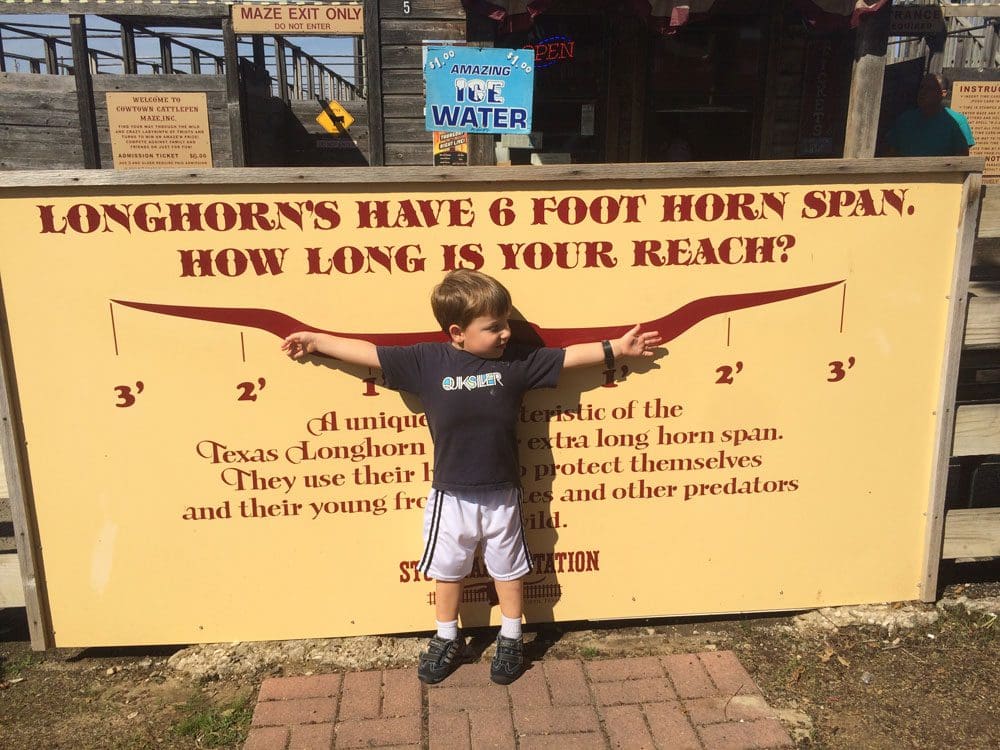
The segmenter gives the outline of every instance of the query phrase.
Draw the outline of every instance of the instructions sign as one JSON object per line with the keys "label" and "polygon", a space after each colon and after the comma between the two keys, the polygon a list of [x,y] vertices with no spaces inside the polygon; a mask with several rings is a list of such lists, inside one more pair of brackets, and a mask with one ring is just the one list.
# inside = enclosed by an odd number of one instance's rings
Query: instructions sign
{"label": "instructions sign", "polygon": [[448,46],[426,48],[424,67],[427,100],[425,110],[425,126],[428,131],[483,133],[530,133],[531,127],[534,75],[534,55],[531,50]]}
{"label": "instructions sign", "polygon": [[988,184],[1000,184],[1000,79],[996,80],[966,81],[955,81],[953,85],[951,106],[954,110],[962,113],[968,120],[976,142],[970,150],[970,155],[981,156],[985,158],[983,181]]}
{"label": "instructions sign", "polygon": [[201,92],[108,92],[106,98],[113,159],[115,169],[141,169],[183,167],[213,167],[206,94]]}
{"label": "instructions sign", "polygon": [[232,9],[233,30],[239,34],[309,34],[364,35],[363,6],[359,3],[294,5],[271,3],[254,3],[250,4],[233,4]]}
{"label": "instructions sign", "polygon": [[[56,646],[174,643],[318,637],[425,630],[434,622],[434,587],[418,571],[423,510],[433,473],[433,447],[419,400],[384,388],[379,372],[318,357],[294,363],[278,349],[284,335],[310,327],[385,344],[444,340],[427,300],[446,271],[462,267],[491,273],[510,289],[517,313],[536,327],[517,324],[515,336],[555,346],[614,337],[639,322],[666,340],[657,357],[566,371],[556,389],[531,392],[518,413],[525,528],[535,570],[523,581],[528,622],[791,609],[918,598],[928,536],[947,332],[956,307],[952,287],[965,172],[904,172],[886,159],[883,173],[809,174],[801,161],[750,165],[743,174],[696,178],[658,165],[633,165],[627,178],[597,167],[568,178],[550,167],[468,168],[462,183],[444,184],[433,167],[392,170],[338,170],[335,182],[309,181],[289,169],[289,182],[265,183],[257,172],[234,170],[231,184],[85,184],[90,172],[52,186],[8,188],[0,201],[0,276],[20,415]],[[479,562],[467,582],[461,617],[467,627],[499,618],[489,578]]]}

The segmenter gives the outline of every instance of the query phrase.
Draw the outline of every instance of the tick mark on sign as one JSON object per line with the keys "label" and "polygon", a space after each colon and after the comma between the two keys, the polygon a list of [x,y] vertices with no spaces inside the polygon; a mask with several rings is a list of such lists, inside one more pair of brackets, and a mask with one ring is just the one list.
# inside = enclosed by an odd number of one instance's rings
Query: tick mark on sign
{"label": "tick mark on sign", "polygon": [[115,351],[116,356],[120,355],[118,346],[115,322],[114,313],[114,309],[113,302],[109,302],[109,309],[111,320],[112,331],[113,335],[113,339]]}

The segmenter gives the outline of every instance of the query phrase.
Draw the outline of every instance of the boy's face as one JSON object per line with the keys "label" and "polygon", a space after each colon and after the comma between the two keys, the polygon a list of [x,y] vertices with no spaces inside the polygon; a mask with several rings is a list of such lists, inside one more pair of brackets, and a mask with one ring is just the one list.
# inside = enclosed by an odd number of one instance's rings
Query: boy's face
{"label": "boy's face", "polygon": [[485,315],[477,317],[471,322],[464,329],[455,324],[451,324],[448,331],[452,341],[452,345],[474,355],[487,359],[495,359],[501,357],[511,335],[508,314],[500,316]]}

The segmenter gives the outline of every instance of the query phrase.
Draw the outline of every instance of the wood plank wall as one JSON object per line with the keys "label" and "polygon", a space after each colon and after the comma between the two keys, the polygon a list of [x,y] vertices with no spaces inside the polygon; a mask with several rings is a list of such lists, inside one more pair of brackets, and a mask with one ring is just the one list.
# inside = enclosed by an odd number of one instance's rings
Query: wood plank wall
{"label": "wood plank wall", "polygon": [[[370,145],[367,104],[364,100],[339,102],[356,119],[350,128],[348,136],[335,137],[329,134],[314,119],[321,113],[321,107],[317,101],[301,100],[292,100],[290,110],[284,114],[287,130],[283,140],[285,164],[292,166],[368,166]],[[258,106],[248,104],[249,114],[253,115],[258,110]],[[262,165],[268,162],[255,159],[251,162],[255,165]]]}
{"label": "wood plank wall", "polygon": [[761,159],[782,159],[795,158],[798,140],[801,108],[803,100],[802,91],[806,44],[806,34],[801,24],[790,24],[786,22],[779,25],[774,43],[779,45],[775,67],[776,78],[773,84],[772,122],[764,126],[769,129],[762,145]]}
{"label": "wood plank wall", "polygon": [[[1000,555],[1000,497],[994,494],[1000,465],[1000,404],[987,397],[986,402],[960,403],[956,411],[951,470],[955,479],[945,523],[943,559],[995,557]],[[974,246],[973,274],[993,281],[974,281],[970,284],[968,312],[960,367],[974,375],[974,383],[994,383],[1000,367],[1000,282],[996,281],[996,269],[1000,264],[1000,185],[984,186],[978,233]],[[969,399],[978,399],[974,391]]]}
{"label": "wood plank wall", "polygon": [[412,165],[430,165],[432,161],[432,135],[424,128],[424,88],[422,70],[422,43],[426,40],[463,40],[467,39],[466,14],[459,0],[425,0],[411,5],[412,13],[404,14],[402,2],[380,2],[381,58],[385,152],[385,164],[389,166]]}
{"label": "wood plank wall", "polygon": [[45,169],[71,169],[84,167],[78,108],[73,77],[26,73],[0,73],[0,166],[0,170]]}
{"label": "wood plank wall", "polygon": [[2,458],[0,458],[0,608],[9,607],[24,607],[24,594],[19,563],[16,553],[16,544],[13,527],[12,516],[6,479]]}

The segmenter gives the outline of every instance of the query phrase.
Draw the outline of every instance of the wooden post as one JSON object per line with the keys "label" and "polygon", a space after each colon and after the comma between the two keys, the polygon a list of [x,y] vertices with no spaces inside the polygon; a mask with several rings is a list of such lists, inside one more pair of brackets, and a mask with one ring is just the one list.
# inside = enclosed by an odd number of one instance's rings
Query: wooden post
{"label": "wooden post", "polygon": [[245,139],[243,129],[243,121],[241,107],[241,93],[239,63],[236,35],[233,28],[231,19],[227,17],[221,20],[224,49],[227,104],[232,150],[233,167],[246,167]]}
{"label": "wooden post", "polygon": [[169,39],[165,37],[159,38],[160,54],[164,74],[173,74],[174,72],[171,43]]}
{"label": "wooden post", "polygon": [[359,90],[364,91],[365,81],[365,45],[363,36],[356,36],[352,38],[353,43],[354,65],[354,81],[355,85]]}
{"label": "wooden post", "polygon": [[45,50],[46,70],[49,75],[58,75],[58,65],[56,45],[56,39],[51,37],[44,40]]}
{"label": "wooden post", "polygon": [[5,61],[3,43],[2,34],[2,30],[0,30],[0,72],[6,72],[6,65]]}
{"label": "wooden post", "polygon": [[[495,43],[495,28],[493,22],[479,14],[471,13],[467,17],[466,36],[470,45],[480,47],[493,47]],[[491,134],[469,134],[469,165],[475,166],[482,165],[496,165],[495,137]]]}
{"label": "wooden post", "polygon": [[100,159],[91,74],[89,69],[85,17],[73,14],[69,18],[74,70],[84,163],[85,168],[100,168]]}
{"label": "wooden post", "polygon": [[293,50],[293,54],[292,58],[293,62],[293,81],[295,94],[295,98],[302,99],[302,86],[301,61],[299,51],[296,46]]}
{"label": "wooden post", "polygon": [[367,54],[365,70],[365,90],[367,101],[369,128],[369,165],[374,166],[385,166],[385,149],[381,63],[381,47],[380,4],[379,0],[366,0],[364,4],[364,35]]}
{"label": "wooden post", "polygon": [[0,447],[2,447],[19,568],[24,590],[24,598],[32,649],[43,650],[54,646],[54,642],[42,561],[38,530],[32,500],[30,479],[25,458],[25,442],[10,348],[10,338],[7,318],[4,310],[0,319],[0,380]]}
{"label": "wooden post", "polygon": [[945,340],[945,355],[942,362],[940,400],[935,414],[936,452],[936,464],[932,464],[932,489],[926,514],[927,534],[923,559],[920,599],[926,602],[935,601],[937,594],[938,573],[942,553],[946,490],[949,459],[953,442],[956,412],[955,402],[968,300],[969,277],[980,212],[982,173],[976,172],[965,175],[956,241],[954,268],[947,299],[949,307],[949,324]]}
{"label": "wooden post", "polygon": [[124,70],[124,74],[137,74],[137,62],[134,27],[131,24],[123,23],[121,27],[121,39]]}
{"label": "wooden post", "polygon": [[192,49],[189,53],[190,65],[190,72],[193,74],[201,74],[201,65],[200,54],[196,50]]}
{"label": "wooden post", "polygon": [[285,40],[278,36],[274,37],[274,54],[278,71],[278,95],[285,104],[288,104],[288,68],[285,67],[286,63],[285,56]]}
{"label": "wooden post", "polygon": [[[989,68],[994,66],[997,49],[998,34],[1000,34],[1000,24],[994,23],[984,29],[983,52],[983,68]],[[0,52],[2,52],[2,46],[0,46]]]}
{"label": "wooden post", "polygon": [[310,57],[307,61],[307,70],[308,92],[308,98],[312,99],[315,92],[315,88],[314,65],[312,60]]}
{"label": "wooden post", "polygon": [[763,80],[762,102],[759,135],[755,157],[766,159],[772,157],[774,142],[774,121],[777,110],[778,90],[778,78],[782,35],[784,28],[784,14],[780,8],[773,8],[770,13],[764,38],[766,45],[766,59]]}
{"label": "wooden post", "polygon": [[276,58],[276,62],[279,84],[279,96],[287,105],[290,101],[286,63],[285,47],[283,37],[274,36]]}
{"label": "wooden post", "polygon": [[251,37],[254,65],[258,72],[258,75],[262,75],[266,68],[265,49],[263,36],[256,34]]}
{"label": "wooden post", "polygon": [[869,158],[874,156],[876,144],[881,103],[891,8],[891,0],[878,11],[863,16],[856,34],[856,44],[845,136],[844,158]]}

